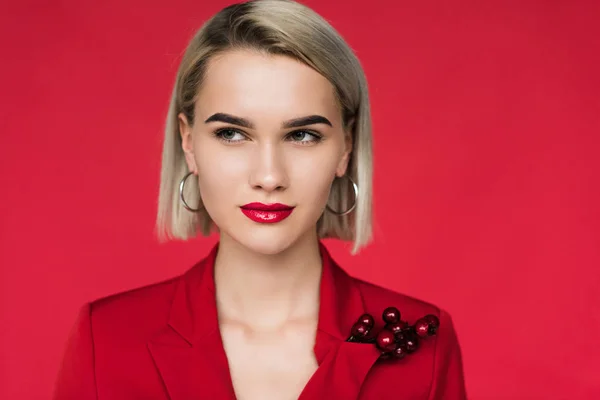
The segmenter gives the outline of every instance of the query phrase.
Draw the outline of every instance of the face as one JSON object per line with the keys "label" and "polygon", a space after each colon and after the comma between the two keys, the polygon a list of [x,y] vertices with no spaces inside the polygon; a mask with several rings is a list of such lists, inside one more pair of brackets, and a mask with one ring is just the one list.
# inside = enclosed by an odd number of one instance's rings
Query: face
{"label": "face", "polygon": [[[183,114],[179,115],[182,144],[189,170],[197,175],[203,205],[218,228],[222,237],[226,235],[255,252],[275,255],[303,239],[316,237],[316,223],[325,209],[333,179],[345,175],[352,145],[350,134],[343,129],[341,113],[332,84],[320,74],[309,67],[288,57],[267,55],[245,50],[237,50],[222,54],[210,60],[195,106],[195,120],[192,126]],[[252,211],[252,203],[272,204],[277,203],[292,207],[292,212],[268,212]]]}

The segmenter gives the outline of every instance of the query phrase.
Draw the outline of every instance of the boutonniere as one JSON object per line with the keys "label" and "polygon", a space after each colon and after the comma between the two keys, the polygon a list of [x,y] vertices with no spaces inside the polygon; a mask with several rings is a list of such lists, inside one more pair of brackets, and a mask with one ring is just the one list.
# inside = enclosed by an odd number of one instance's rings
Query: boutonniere
{"label": "boutonniere", "polygon": [[412,326],[405,321],[401,320],[401,315],[399,310],[394,307],[388,307],[383,312],[382,316],[385,326],[378,333],[372,332],[375,322],[373,316],[369,314],[363,314],[353,326],[351,332],[351,336],[345,341],[349,342],[366,343],[374,344],[381,352],[380,359],[386,359],[391,358],[402,359],[408,354],[414,353],[419,348],[419,340],[436,334],[439,327],[439,319],[434,315],[430,314],[418,319]]}

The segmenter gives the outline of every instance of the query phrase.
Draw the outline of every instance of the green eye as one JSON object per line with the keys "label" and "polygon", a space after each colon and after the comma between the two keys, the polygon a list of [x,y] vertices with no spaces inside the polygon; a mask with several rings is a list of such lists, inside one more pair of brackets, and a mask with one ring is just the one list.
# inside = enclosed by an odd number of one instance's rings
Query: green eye
{"label": "green eye", "polygon": [[[216,131],[214,134],[218,139],[227,142],[238,142],[244,140],[244,136],[239,132],[233,129],[228,128],[224,128]],[[238,135],[238,137],[235,136]]]}
{"label": "green eye", "polygon": [[234,139],[236,132],[234,132],[230,130],[226,130],[222,132],[221,133],[221,137],[225,139],[230,140]]}
{"label": "green eye", "polygon": [[300,131],[295,131],[291,133],[289,137],[293,140],[292,141],[303,143],[311,143],[320,141],[321,139],[320,135],[317,134],[312,132],[303,130],[298,130]]}

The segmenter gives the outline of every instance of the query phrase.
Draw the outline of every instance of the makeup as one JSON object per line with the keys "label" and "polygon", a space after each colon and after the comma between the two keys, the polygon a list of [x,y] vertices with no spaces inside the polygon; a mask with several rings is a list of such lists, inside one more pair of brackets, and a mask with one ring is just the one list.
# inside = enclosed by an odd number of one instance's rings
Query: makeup
{"label": "makeup", "polygon": [[274,223],[282,221],[292,213],[294,207],[279,203],[267,204],[257,202],[249,203],[240,207],[243,214],[255,222],[262,223]]}

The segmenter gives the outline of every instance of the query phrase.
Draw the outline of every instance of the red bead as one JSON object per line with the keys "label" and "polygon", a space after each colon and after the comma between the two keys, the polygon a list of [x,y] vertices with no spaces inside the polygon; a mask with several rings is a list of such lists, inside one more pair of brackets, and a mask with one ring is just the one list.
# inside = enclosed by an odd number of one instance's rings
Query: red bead
{"label": "red bead", "polygon": [[372,328],[374,325],[374,318],[372,315],[368,314],[364,314],[359,318],[358,322],[361,322],[368,326],[370,328]]}
{"label": "red bead", "polygon": [[415,329],[416,334],[420,337],[424,337],[429,336],[430,325],[428,321],[424,318],[420,318],[422,319],[417,320],[414,327]]}
{"label": "red bead", "polygon": [[392,353],[395,358],[400,359],[404,358],[408,353],[406,349],[406,346],[402,344],[398,344],[395,349]]}
{"label": "red bead", "polygon": [[408,323],[405,321],[401,321],[401,320],[395,323],[386,324],[385,328],[391,330],[396,335],[398,335],[401,331],[407,327],[408,327]]}
{"label": "red bead", "polygon": [[395,307],[388,307],[383,311],[383,315],[382,316],[384,321],[389,324],[398,322],[400,320],[401,314],[400,316],[400,311]]}
{"label": "red bead", "polygon": [[395,336],[393,332],[387,329],[382,329],[377,336],[376,340],[376,344],[379,349],[384,352],[387,353],[394,351],[396,347]]}
{"label": "red bead", "polygon": [[429,323],[429,328],[428,333],[430,336],[436,334],[438,330],[440,323],[440,322],[437,316],[430,314],[422,318],[425,320]]}
{"label": "red bead", "polygon": [[367,326],[364,322],[359,321],[354,324],[351,331],[351,335],[356,338],[362,338],[366,336],[369,332],[371,327]]}

